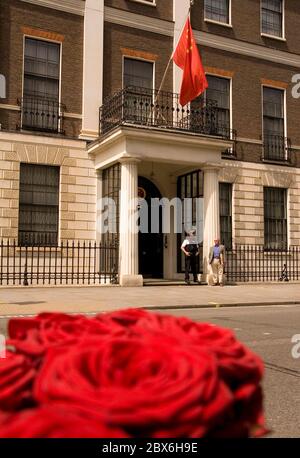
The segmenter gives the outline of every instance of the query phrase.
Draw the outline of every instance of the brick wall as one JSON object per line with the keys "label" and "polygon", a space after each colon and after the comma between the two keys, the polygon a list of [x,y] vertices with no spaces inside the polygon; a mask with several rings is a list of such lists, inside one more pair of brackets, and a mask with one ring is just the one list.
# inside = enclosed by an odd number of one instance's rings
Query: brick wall
{"label": "brick wall", "polygon": [[[128,55],[124,48],[140,53],[151,53],[150,60],[155,59],[155,86],[158,88],[162,80],[165,69],[169,60],[172,49],[172,38],[167,37],[156,34],[117,25],[109,23],[105,23],[104,48],[104,60],[105,64],[104,71],[104,96],[107,96],[122,88],[122,57],[124,53]],[[171,66],[163,90],[173,91],[172,72],[172,66]],[[131,56],[135,53],[129,53]]]}
{"label": "brick wall", "polygon": [[299,23],[300,17],[299,0],[289,0],[285,2],[285,20],[286,42],[261,36],[261,10],[260,8],[261,0],[243,0],[242,2],[237,0],[232,0],[232,28],[228,28],[221,25],[210,23],[204,21],[204,0],[195,0],[194,6],[192,10],[192,24],[195,29],[239,40],[282,50],[294,53],[300,54],[300,32]]}
{"label": "brick wall", "polygon": [[[23,48],[24,26],[34,36],[54,37],[58,35],[58,41],[62,41],[62,67],[61,100],[66,106],[67,112],[81,114],[82,110],[83,32],[83,17],[37,6],[16,0],[1,0],[0,23],[0,72],[7,76],[7,98],[1,102],[17,106],[17,100],[22,97],[23,63]],[[4,128],[15,129],[20,120],[17,112],[7,112],[2,109],[0,113],[0,122]],[[73,119],[67,122],[67,136],[78,135],[81,128],[81,120]]]}
{"label": "brick wall", "polygon": [[[300,132],[299,128],[300,108],[300,99],[296,99],[292,97],[292,89],[293,85],[291,81],[293,75],[300,70],[275,63],[223,51],[206,47],[200,47],[203,62],[206,68],[209,67],[215,68],[218,74],[218,70],[224,70],[232,74],[232,100],[233,128],[237,130],[238,137],[250,139],[261,140],[262,132],[262,83],[268,82],[280,88],[286,87],[287,120],[288,124],[287,135],[291,140],[293,145],[300,145]],[[248,161],[260,161],[261,155],[261,149],[259,146],[250,144],[241,144],[237,146],[238,159]],[[300,167],[300,160],[299,153],[293,151],[292,158],[292,163]]]}

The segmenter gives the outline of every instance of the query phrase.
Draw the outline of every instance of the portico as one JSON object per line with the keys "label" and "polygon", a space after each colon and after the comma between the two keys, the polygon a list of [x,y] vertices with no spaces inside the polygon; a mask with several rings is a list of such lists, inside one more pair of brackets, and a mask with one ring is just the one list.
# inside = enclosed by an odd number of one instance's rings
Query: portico
{"label": "portico", "polygon": [[[171,200],[178,196],[178,177],[193,171],[202,170],[203,174],[203,253],[204,279],[208,271],[206,270],[208,251],[214,237],[220,233],[219,216],[219,183],[218,176],[221,166],[221,156],[223,152],[232,146],[232,141],[220,137],[151,128],[139,128],[135,126],[121,126],[90,146],[89,153],[93,159],[98,175],[98,205],[101,205],[99,198],[102,194],[103,176],[102,172],[117,164],[120,169],[119,194],[119,276],[121,286],[143,286],[143,280],[141,263],[139,259],[143,254],[139,249],[139,242],[142,243],[137,228],[137,209],[139,193],[139,180],[153,185],[161,197]],[[178,250],[178,235],[175,231],[174,218],[171,218],[170,230],[163,234],[155,246],[158,250],[156,260],[161,259],[162,264],[163,278],[168,279],[182,278],[182,274],[178,270],[177,260]]]}

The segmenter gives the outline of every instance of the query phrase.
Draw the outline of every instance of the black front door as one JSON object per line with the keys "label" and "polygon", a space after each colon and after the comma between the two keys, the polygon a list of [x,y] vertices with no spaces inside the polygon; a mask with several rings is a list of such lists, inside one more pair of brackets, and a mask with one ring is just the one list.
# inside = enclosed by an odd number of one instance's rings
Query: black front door
{"label": "black front door", "polygon": [[161,198],[161,194],[155,185],[149,180],[143,177],[139,177],[138,181],[139,191],[139,196],[144,198],[147,202],[148,206],[148,233],[139,233],[139,273],[145,278],[163,278],[163,245],[162,222],[162,216],[160,210],[160,219],[159,223],[160,233],[151,233],[151,199]]}

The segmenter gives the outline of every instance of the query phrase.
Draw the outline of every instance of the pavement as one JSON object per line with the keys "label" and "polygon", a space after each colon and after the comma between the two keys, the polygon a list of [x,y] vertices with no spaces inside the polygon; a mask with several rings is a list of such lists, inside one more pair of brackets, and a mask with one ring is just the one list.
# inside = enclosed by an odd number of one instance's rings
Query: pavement
{"label": "pavement", "polygon": [[0,316],[30,315],[46,311],[58,311],[66,313],[93,313],[128,308],[144,308],[160,310],[182,308],[213,308],[246,306],[289,305],[300,305],[300,283],[280,283],[266,284],[245,284],[233,286],[217,287],[212,287],[200,285],[148,286],[137,288],[122,288],[118,286],[82,286],[76,287],[72,286],[40,287],[0,287]]}

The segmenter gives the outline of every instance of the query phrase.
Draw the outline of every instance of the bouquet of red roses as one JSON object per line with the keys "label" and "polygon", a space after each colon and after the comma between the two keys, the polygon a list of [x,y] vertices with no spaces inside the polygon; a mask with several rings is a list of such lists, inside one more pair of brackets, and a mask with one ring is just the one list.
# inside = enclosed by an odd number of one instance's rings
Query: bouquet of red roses
{"label": "bouquet of red roses", "polygon": [[177,318],[134,309],[98,315],[92,319],[85,316],[45,313],[34,318],[10,319],[7,358],[0,360],[0,438],[156,438],[251,437],[265,434],[262,388],[263,364],[259,358],[236,339],[232,332],[210,324],[197,323],[185,318]]}

